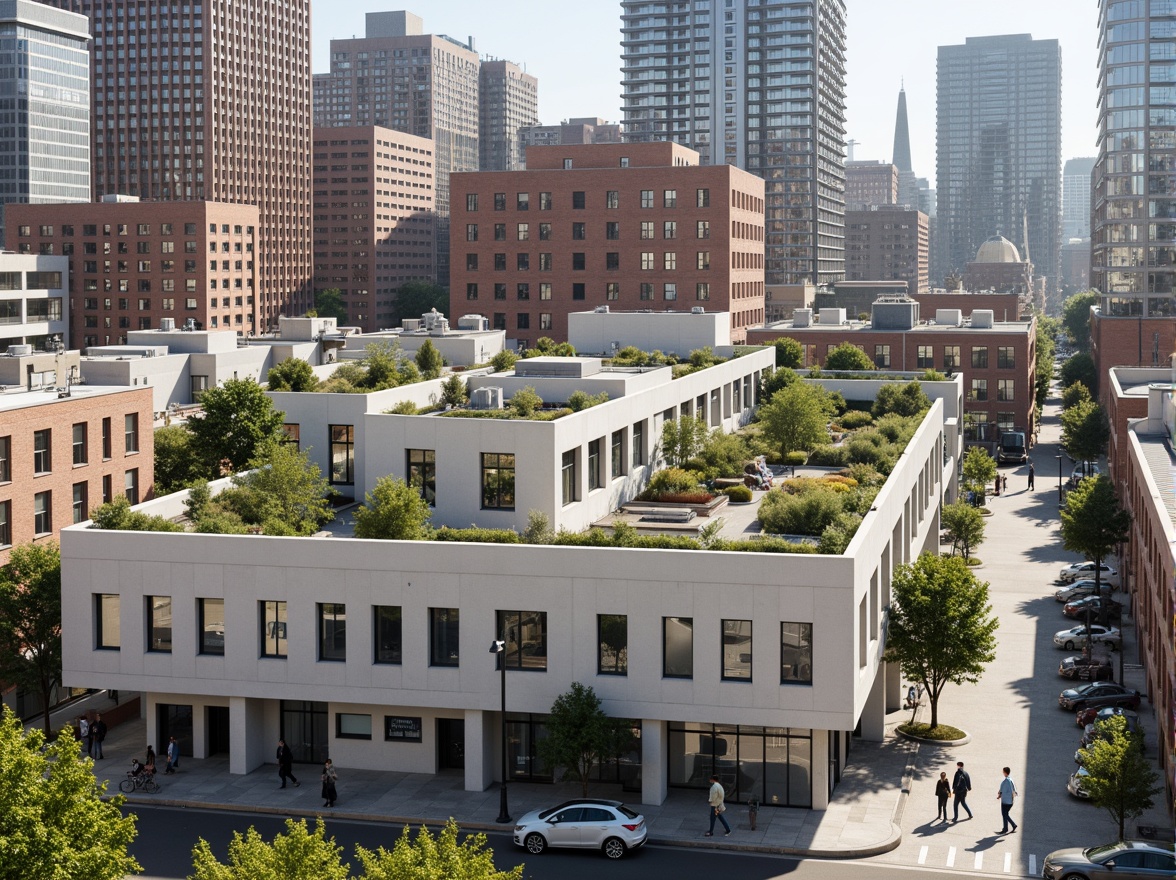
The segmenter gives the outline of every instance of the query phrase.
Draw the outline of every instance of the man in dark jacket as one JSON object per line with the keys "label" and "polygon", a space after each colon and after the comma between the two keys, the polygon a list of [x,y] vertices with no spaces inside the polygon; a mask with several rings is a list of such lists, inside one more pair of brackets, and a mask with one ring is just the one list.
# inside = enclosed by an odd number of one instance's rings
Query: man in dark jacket
{"label": "man in dark jacket", "polygon": [[971,790],[970,776],[964,769],[963,761],[957,763],[957,769],[953,779],[952,790],[954,795],[953,808],[953,823],[958,821],[958,815],[961,805],[967,813],[969,819],[974,817],[966,802],[967,793]]}
{"label": "man in dark jacket", "polygon": [[292,751],[285,742],[284,739],[280,739],[278,745],[276,756],[278,764],[278,772],[282,783],[280,788],[285,789],[287,777],[294,783],[295,787],[300,786],[300,783],[292,773],[293,755]]}
{"label": "man in dark jacket", "polygon": [[106,723],[102,719],[99,713],[90,727],[91,741],[91,755],[96,759],[104,759],[102,744],[108,731]]}

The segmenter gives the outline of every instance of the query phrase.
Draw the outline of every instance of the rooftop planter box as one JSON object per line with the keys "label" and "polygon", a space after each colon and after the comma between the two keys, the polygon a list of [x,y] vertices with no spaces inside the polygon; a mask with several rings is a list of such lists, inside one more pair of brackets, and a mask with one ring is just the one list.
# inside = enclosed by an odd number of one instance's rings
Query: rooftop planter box
{"label": "rooftop planter box", "polygon": [[630,508],[671,509],[691,509],[698,516],[709,516],[728,504],[730,499],[724,495],[719,495],[704,503],[689,503],[669,501],[632,501],[621,506],[624,511]]}

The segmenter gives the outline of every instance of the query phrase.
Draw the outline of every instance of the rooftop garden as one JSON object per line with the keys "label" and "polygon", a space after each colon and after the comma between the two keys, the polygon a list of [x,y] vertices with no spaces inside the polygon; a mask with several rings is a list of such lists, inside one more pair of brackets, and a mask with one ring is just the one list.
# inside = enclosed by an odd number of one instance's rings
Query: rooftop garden
{"label": "rooftop garden", "polygon": [[431,341],[426,340],[412,359],[404,352],[398,342],[379,341],[368,344],[365,348],[365,357],[361,360],[341,363],[327,380],[319,380],[308,362],[292,357],[270,369],[267,375],[267,386],[269,391],[282,391],[336,393],[368,393],[434,379],[440,377],[444,364],[443,358]]}

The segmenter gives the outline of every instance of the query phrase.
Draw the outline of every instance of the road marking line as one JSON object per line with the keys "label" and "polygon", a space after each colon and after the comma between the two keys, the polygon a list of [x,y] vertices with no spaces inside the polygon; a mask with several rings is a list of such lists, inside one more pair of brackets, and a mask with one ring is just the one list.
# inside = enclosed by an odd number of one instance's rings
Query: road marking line
{"label": "road marking line", "polygon": [[946,863],[946,866],[950,868],[954,867],[956,856],[957,851],[956,847],[949,847]]}
{"label": "road marking line", "polygon": [[921,846],[920,849],[917,861],[917,863],[921,865],[925,864],[928,855],[929,847],[927,846]]}
{"label": "road marking line", "polygon": [[978,852],[975,854],[974,869],[976,871],[982,870],[983,860],[984,856],[982,852]]}
{"label": "road marking line", "polygon": [[1030,876],[1037,876],[1036,858],[1035,854],[1030,854],[1028,857],[1028,872]]}
{"label": "road marking line", "polygon": [[1004,858],[1003,872],[1007,874],[1011,872],[1011,853],[1005,853]]}

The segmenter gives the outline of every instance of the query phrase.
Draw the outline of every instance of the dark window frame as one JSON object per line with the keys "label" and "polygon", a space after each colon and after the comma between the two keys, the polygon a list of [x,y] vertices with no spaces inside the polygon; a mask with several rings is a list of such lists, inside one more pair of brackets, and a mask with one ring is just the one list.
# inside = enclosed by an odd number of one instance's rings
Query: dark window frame
{"label": "dark window frame", "polygon": [[[459,645],[460,641],[460,608],[439,608],[429,607],[429,666],[457,668],[460,663]],[[438,614],[444,614],[444,618],[440,618]]]}
{"label": "dark window frame", "polygon": [[[597,675],[627,676],[627,657],[628,637],[627,614],[597,614],[597,658],[598,662]],[[623,627],[623,644],[614,644],[605,640],[605,633],[606,619],[619,621]],[[611,655],[613,659],[612,669],[605,666],[606,655]]]}
{"label": "dark window frame", "polygon": [[[224,598],[207,597],[209,598],[197,598],[199,635],[198,646],[198,654],[212,656],[224,656],[225,650],[225,629]],[[219,622],[221,628],[219,645],[209,639],[209,603],[220,603],[220,610],[219,621],[213,621],[214,624]]]}
{"label": "dark window frame", "polygon": [[[373,621],[373,665],[403,665],[403,606],[376,605],[372,607]],[[384,612],[395,612],[385,615]]]}
{"label": "dark window frame", "polygon": [[316,622],[318,655],[317,659],[321,662],[346,662],[346,603],[316,603]]}

